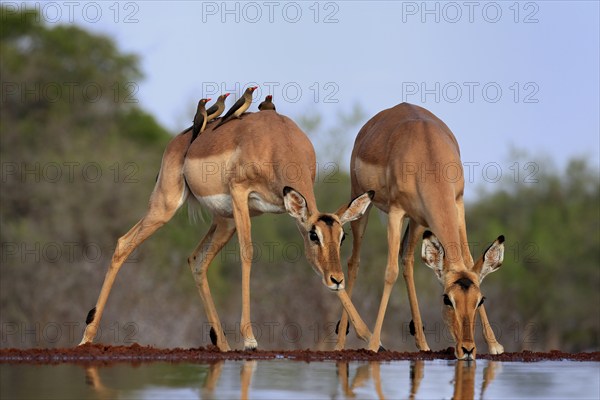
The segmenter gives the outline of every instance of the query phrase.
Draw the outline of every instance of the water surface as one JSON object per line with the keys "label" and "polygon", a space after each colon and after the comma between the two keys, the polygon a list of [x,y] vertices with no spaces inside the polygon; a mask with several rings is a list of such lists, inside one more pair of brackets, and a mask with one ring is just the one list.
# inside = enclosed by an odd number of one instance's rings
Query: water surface
{"label": "water surface", "polygon": [[223,361],[213,364],[155,363],[133,365],[120,363],[109,366],[51,365],[0,365],[0,398],[5,399],[199,399],[247,398],[266,399],[334,399],[357,398],[474,399],[600,399],[600,363],[592,362],[551,361],[531,363],[511,362],[504,363],[481,360],[472,363],[453,361],[398,361],[385,363],[375,362],[317,362],[309,363],[286,360],[262,361]]}

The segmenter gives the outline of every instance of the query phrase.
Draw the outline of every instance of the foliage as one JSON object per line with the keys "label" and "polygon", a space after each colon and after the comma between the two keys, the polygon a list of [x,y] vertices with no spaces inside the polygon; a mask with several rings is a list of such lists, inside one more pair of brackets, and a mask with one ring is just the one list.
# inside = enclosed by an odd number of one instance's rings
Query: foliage
{"label": "foliage", "polygon": [[[34,10],[18,14],[2,11],[1,59],[2,101],[0,107],[0,155],[2,163],[2,185],[0,206],[2,251],[0,304],[3,332],[11,330],[17,323],[19,333],[29,328],[38,334],[30,336],[3,336],[2,345],[38,345],[43,338],[43,328],[56,323],[64,332],[56,344],[73,344],[64,331],[70,323],[80,328],[88,309],[93,305],[116,238],[125,232],[143,213],[159,167],[162,150],[170,136],[152,117],[139,108],[133,92],[141,76],[136,56],[120,52],[111,39],[89,33],[76,26],[45,27]],[[139,293],[131,300],[117,291],[116,302],[137,304]],[[169,252],[151,254],[156,264],[169,260]],[[151,286],[152,282],[144,277],[137,285]]]}
{"label": "foliage", "polygon": [[[134,91],[141,76],[136,55],[123,54],[109,38],[87,32],[76,26],[45,27],[33,11],[18,15],[2,12],[0,59],[3,93],[0,108],[0,155],[2,165],[0,299],[1,347],[74,346],[80,340],[86,314],[96,301],[116,240],[144,214],[169,134],[137,104]],[[506,350],[560,348],[564,350],[598,349],[599,225],[599,176],[582,160],[573,160],[562,173],[543,160],[538,184],[527,185],[505,182],[467,207],[469,236],[476,243],[473,254],[478,255],[489,242],[503,232],[508,238],[505,265],[483,283],[490,317]],[[205,316],[186,259],[208,228],[209,221],[192,226],[182,211],[136,251],[122,269],[109,299],[98,342],[123,344],[132,341],[160,346],[197,346],[209,343]],[[256,247],[252,275],[252,315],[258,340],[262,348],[332,348],[333,330],[342,310],[336,297],[324,288],[305,260],[296,226],[287,215],[266,215],[253,219],[253,237]],[[332,212],[349,200],[349,177],[339,163],[347,154],[364,114],[358,105],[348,114],[341,113],[336,127],[323,128],[319,114],[301,119],[300,123],[320,145],[319,168],[315,189],[320,210]],[[385,221],[372,209],[363,248],[359,280],[353,294],[357,308],[369,326],[373,325],[381,294],[387,250]],[[238,247],[234,238],[214,261],[208,271],[212,292],[231,345],[239,347],[240,284],[241,278]],[[433,349],[450,345],[439,314],[441,290],[431,272],[417,259],[415,277],[428,340]],[[391,349],[414,350],[414,342],[408,331],[410,312],[401,276],[389,304],[382,340]],[[350,226],[345,227],[348,237],[343,247],[343,261],[349,257],[352,240]],[[350,334],[350,346],[363,346]],[[93,88],[99,88],[99,96],[92,97]]]}
{"label": "foliage", "polygon": [[299,126],[308,134],[315,144],[318,160],[325,164],[332,163],[339,165],[349,165],[349,156],[356,128],[360,122],[365,120],[366,116],[364,111],[359,104],[354,104],[350,112],[345,112],[341,110],[337,112],[337,120],[335,126],[324,127],[322,116],[317,112],[309,113],[299,117]]}
{"label": "foliage", "polygon": [[[528,332],[527,346],[536,349],[568,347],[575,350],[598,349],[599,322],[596,307],[600,302],[600,251],[600,186],[597,173],[582,159],[575,159],[570,161],[563,172],[558,172],[550,161],[533,161],[541,167],[537,181],[528,185],[505,181],[494,192],[483,194],[477,202],[468,207],[468,226],[470,237],[485,238],[490,241],[501,233],[505,233],[507,238],[504,267],[486,281],[485,288],[502,301],[502,308],[495,311],[496,320],[512,321],[513,328]],[[527,156],[523,155],[519,162],[523,163]]]}

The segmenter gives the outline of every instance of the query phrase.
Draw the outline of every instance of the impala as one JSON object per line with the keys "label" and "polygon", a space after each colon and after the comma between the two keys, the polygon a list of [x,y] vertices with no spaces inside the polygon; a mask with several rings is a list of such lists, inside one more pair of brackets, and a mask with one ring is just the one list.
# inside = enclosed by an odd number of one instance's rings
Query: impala
{"label": "impala", "polygon": [[253,250],[251,239],[251,217],[264,213],[287,213],[294,218],[304,242],[306,257],[326,287],[336,292],[362,339],[369,340],[371,334],[358,315],[344,289],[345,283],[340,261],[340,246],[344,233],[341,225],[361,217],[370,204],[374,192],[365,192],[335,213],[320,213],[317,207],[313,190],[316,167],[315,152],[309,139],[292,120],[274,111],[263,111],[247,114],[222,126],[215,132],[213,123],[190,145],[191,129],[183,132],[172,140],[166,148],[155,187],[151,195],[147,212],[140,221],[119,239],[95,307],[88,314],[86,329],[80,344],[93,342],[110,291],[120,267],[134,249],[172,218],[177,209],[187,201],[197,201],[212,213],[212,226],[188,259],[211,329],[211,339],[221,351],[230,351],[211,295],[207,278],[207,270],[211,262],[237,230],[240,247],[242,270],[242,312],[240,329],[246,349],[255,349],[257,345],[252,329],[250,315],[250,275]]}
{"label": "impala", "polygon": [[[455,341],[455,354],[457,358],[475,359],[474,320],[477,309],[482,320],[484,336],[492,354],[502,354],[503,348],[497,341],[487,319],[480,287],[483,278],[500,267],[503,259],[503,236],[499,237],[474,264],[468,247],[463,199],[464,179],[458,143],[449,128],[432,113],[418,106],[404,103],[378,113],[364,125],[357,136],[351,156],[351,193],[356,194],[369,190],[376,191],[372,203],[388,215],[387,230],[388,255],[383,293],[369,349],[376,351],[379,347],[380,334],[390,294],[399,272],[398,259],[401,254],[412,317],[410,328],[419,350],[429,351],[423,330],[413,278],[414,250],[419,238],[423,234],[422,257],[426,265],[432,269],[443,287],[443,317]],[[352,222],[353,242],[352,254],[348,262],[348,276],[347,293],[351,294],[358,270],[360,249],[368,218],[368,209],[363,218]],[[344,312],[339,327],[336,349],[343,349],[346,340],[347,318]],[[406,232],[400,237],[404,218],[408,220]],[[424,230],[430,228],[435,234]]]}

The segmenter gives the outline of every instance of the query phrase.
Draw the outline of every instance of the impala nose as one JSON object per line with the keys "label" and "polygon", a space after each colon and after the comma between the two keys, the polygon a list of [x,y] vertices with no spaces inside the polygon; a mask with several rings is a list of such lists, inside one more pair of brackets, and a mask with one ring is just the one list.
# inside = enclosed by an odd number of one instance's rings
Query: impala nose
{"label": "impala nose", "polygon": [[474,358],[473,355],[475,348],[476,347],[471,347],[470,350],[466,348],[463,346],[461,346],[462,349],[465,357],[466,359],[471,360]]}
{"label": "impala nose", "polygon": [[330,275],[330,281],[336,286],[331,288],[334,290],[339,290],[344,288],[343,281],[343,276],[337,278],[332,275]]}

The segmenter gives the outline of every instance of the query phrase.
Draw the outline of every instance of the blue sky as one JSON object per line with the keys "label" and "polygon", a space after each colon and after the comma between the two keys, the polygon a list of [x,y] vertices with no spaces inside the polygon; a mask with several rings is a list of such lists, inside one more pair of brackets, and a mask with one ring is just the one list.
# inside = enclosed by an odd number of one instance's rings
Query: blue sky
{"label": "blue sky", "polygon": [[[145,2],[73,2],[52,2],[54,6],[37,3],[48,23],[73,21],[87,29],[108,34],[115,39],[122,50],[139,54],[146,78],[139,85],[138,97],[142,106],[173,132],[189,126],[197,99],[226,90],[235,91],[227,104],[232,104],[246,86],[257,83],[262,97],[272,91],[278,111],[294,118],[307,113],[320,112],[326,124],[334,124],[339,111],[348,112],[356,102],[360,104],[369,118],[379,111],[404,101],[424,106],[444,120],[458,137],[464,162],[479,163],[478,169],[496,161],[505,173],[510,173],[510,146],[528,151],[529,157],[547,156],[562,167],[572,156],[587,156],[596,168],[600,162],[599,85],[599,3],[595,1],[478,2],[410,2],[373,1],[296,2],[280,1],[237,2],[149,1]],[[358,127],[346,134],[348,143],[353,143]],[[474,182],[479,184],[483,170],[474,173]]]}

